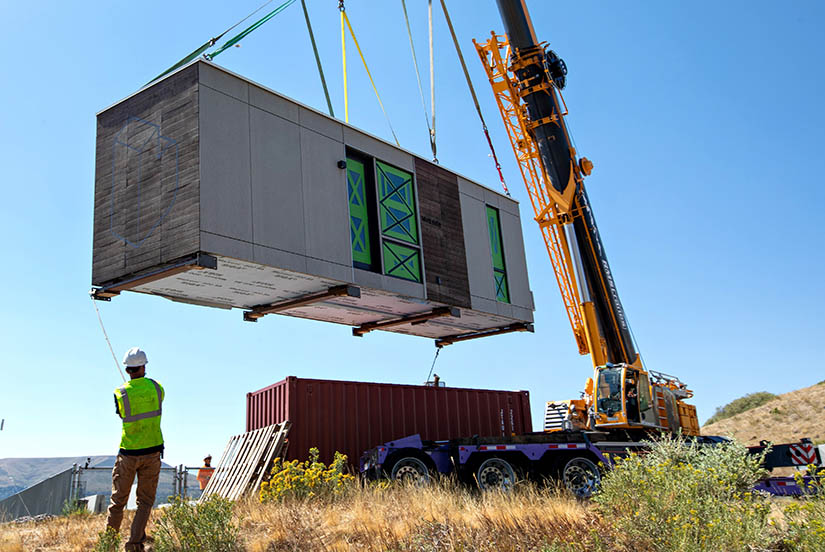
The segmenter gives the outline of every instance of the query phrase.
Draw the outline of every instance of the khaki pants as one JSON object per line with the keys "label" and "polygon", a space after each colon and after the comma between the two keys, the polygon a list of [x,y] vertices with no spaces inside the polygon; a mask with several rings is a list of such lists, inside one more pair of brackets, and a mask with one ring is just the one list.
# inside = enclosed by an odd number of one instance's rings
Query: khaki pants
{"label": "khaki pants", "polygon": [[155,499],[161,465],[161,452],[137,456],[118,455],[112,474],[112,494],[108,513],[107,526],[119,531],[123,516],[123,510],[127,503],[133,482],[136,475],[138,480],[136,493],[137,503],[137,511],[132,522],[130,538],[126,545],[126,550],[143,550],[143,544],[146,539],[145,530]]}

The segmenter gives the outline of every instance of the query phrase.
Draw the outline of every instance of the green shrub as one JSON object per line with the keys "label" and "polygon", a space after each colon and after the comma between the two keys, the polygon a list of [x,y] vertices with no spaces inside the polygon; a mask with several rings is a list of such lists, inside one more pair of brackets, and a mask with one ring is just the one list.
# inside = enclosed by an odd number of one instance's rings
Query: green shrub
{"label": "green shrub", "polygon": [[316,447],[309,450],[310,460],[301,462],[296,460],[285,462],[277,458],[271,471],[271,477],[269,481],[262,483],[260,491],[260,502],[266,502],[291,498],[330,497],[341,494],[347,490],[355,479],[352,475],[345,473],[347,462],[347,456],[339,452],[335,452],[334,461],[328,467],[319,461],[319,451]]}
{"label": "green shrub", "polygon": [[241,550],[239,542],[239,527],[232,521],[233,509],[233,502],[213,495],[201,503],[190,503],[178,497],[172,499],[170,507],[166,508],[155,526],[154,536],[155,540],[155,551],[160,552],[233,552]]}
{"label": "green shrub", "polygon": [[776,398],[776,395],[768,392],[757,392],[748,394],[733,401],[722,407],[717,407],[715,413],[705,422],[705,426],[736,415],[764,404]]}
{"label": "green shrub", "polygon": [[63,503],[61,511],[61,515],[76,519],[84,519],[92,516],[92,513],[82,504],[76,500],[68,500]]}
{"label": "green shrub", "polygon": [[618,459],[616,466],[603,477],[600,491],[594,499],[604,519],[613,524],[618,534],[625,536],[633,549],[665,551],[746,550],[767,548],[772,540],[768,519],[770,504],[765,496],[750,491],[754,484],[767,473],[760,466],[763,456],[749,455],[746,448],[733,442],[710,446],[701,446],[675,438],[665,437],[652,445],[650,452]]}
{"label": "green shrub", "polygon": [[[812,483],[805,485],[802,480],[801,473],[796,475],[797,483],[807,490],[803,498],[788,505],[784,508],[784,512],[787,528],[782,542],[790,552],[820,552],[825,550],[825,484],[821,478]],[[825,469],[808,468],[810,472],[825,479]]]}
{"label": "green shrub", "polygon": [[108,526],[105,530],[100,532],[98,536],[98,540],[95,545],[93,552],[117,552],[120,550],[121,538],[120,533]]}

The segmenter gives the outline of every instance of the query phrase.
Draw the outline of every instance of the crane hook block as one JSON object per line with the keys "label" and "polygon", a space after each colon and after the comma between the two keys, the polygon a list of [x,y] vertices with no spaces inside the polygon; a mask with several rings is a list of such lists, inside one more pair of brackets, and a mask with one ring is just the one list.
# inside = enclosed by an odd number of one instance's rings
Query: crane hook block
{"label": "crane hook block", "polygon": [[585,176],[589,176],[592,172],[594,166],[592,162],[588,158],[582,157],[579,162],[579,167],[581,171]]}

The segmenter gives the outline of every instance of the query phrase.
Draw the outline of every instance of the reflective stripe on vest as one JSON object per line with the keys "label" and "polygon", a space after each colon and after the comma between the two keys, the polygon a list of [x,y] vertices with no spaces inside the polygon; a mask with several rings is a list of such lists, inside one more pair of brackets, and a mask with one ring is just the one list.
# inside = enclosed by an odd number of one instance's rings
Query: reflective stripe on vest
{"label": "reflective stripe on vest", "polygon": [[118,388],[123,402],[123,422],[133,422],[145,419],[162,416],[162,391],[158,383],[146,377],[146,380],[152,383],[156,389],[158,409],[156,410],[146,412],[132,415],[131,410],[131,406],[125,385]]}

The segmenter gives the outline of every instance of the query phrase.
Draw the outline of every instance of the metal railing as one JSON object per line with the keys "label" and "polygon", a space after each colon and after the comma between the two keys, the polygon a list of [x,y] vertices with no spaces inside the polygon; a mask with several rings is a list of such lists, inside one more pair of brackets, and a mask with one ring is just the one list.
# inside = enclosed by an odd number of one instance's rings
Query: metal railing
{"label": "metal railing", "polygon": [[[195,500],[199,498],[202,492],[195,473],[201,468],[181,464],[173,467],[162,467],[156,494],[155,506],[166,503],[171,499],[176,498],[187,500]],[[104,495],[107,501],[112,493],[112,467],[85,467],[79,464],[73,464],[70,491],[70,501],[75,502],[92,495]]]}

